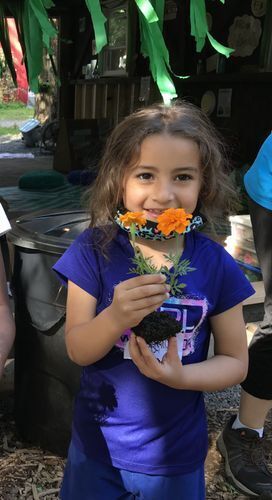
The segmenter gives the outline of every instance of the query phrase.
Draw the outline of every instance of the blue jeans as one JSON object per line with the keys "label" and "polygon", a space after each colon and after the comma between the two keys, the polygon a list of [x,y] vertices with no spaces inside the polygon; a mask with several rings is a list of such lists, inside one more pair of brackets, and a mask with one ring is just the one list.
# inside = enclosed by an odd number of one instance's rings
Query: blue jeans
{"label": "blue jeans", "polygon": [[205,500],[205,492],[204,466],[196,471],[187,474],[171,476],[158,476],[132,472],[97,462],[87,457],[81,452],[71,443],[60,496],[61,500],[168,500],[172,499],[177,500]]}

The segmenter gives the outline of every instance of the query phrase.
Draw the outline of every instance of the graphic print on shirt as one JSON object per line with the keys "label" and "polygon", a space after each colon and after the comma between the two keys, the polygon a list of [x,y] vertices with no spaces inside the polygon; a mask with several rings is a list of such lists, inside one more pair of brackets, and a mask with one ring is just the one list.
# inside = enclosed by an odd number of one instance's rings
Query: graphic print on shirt
{"label": "graphic print on shirt", "polygon": [[[167,312],[179,322],[181,327],[180,334],[177,334],[177,338],[179,335],[178,343],[180,347],[179,352],[181,358],[193,354],[197,347],[197,339],[200,328],[207,316],[208,308],[208,302],[206,298],[202,298],[195,296],[184,295],[182,298],[171,297],[163,303],[159,310],[161,312]],[[126,359],[130,359],[127,343],[131,334],[131,330],[129,329],[125,331],[116,344],[116,346],[124,350],[124,356]],[[168,341],[162,342],[158,354],[158,348],[152,346],[150,347],[154,355],[160,359],[167,350]]]}

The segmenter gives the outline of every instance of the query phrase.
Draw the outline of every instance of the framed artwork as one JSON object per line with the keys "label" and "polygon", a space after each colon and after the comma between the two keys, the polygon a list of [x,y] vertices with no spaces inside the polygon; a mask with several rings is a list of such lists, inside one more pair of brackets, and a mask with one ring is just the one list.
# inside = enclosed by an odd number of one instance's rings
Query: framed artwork
{"label": "framed artwork", "polygon": [[225,89],[220,89],[218,90],[217,111],[217,117],[231,117],[231,108],[232,92],[232,88],[223,88]]}
{"label": "framed artwork", "polygon": [[[266,21],[270,7],[271,1],[259,0],[228,0],[225,4],[211,0],[206,0],[206,5],[209,21],[212,36],[221,43],[234,49],[235,50],[228,59],[225,60],[225,72],[232,73],[243,71],[257,72],[261,64],[264,36]],[[206,59],[214,54],[214,49],[207,43],[204,49]],[[267,38],[271,37],[271,24],[268,23],[267,30]]]}

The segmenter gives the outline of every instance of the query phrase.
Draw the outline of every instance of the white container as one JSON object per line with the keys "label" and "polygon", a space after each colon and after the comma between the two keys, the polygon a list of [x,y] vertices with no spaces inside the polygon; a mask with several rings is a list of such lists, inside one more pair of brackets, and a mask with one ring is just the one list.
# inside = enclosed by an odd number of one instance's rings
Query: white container
{"label": "white container", "polygon": [[256,253],[254,242],[252,227],[250,217],[249,215],[238,215],[236,216],[232,216],[229,218],[231,223],[231,237],[233,242],[239,247],[245,248],[249,250],[254,253]]}
{"label": "white container", "polygon": [[41,136],[41,125],[39,121],[39,120],[33,118],[24,123],[19,129],[23,136],[23,138],[27,147],[33,147],[39,144]]}

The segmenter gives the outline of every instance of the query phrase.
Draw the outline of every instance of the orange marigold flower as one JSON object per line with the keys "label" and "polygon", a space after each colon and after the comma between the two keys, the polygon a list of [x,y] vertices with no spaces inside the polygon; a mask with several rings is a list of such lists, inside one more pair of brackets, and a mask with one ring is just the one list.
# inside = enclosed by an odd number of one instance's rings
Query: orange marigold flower
{"label": "orange marigold flower", "polygon": [[132,224],[134,224],[140,227],[141,227],[146,224],[146,219],[143,214],[142,212],[126,212],[125,214],[120,216],[120,219],[124,226],[127,227],[131,227]]}
{"label": "orange marigold flower", "polygon": [[158,227],[157,225],[158,230],[162,232],[167,237],[171,232],[175,232],[179,234],[183,233],[190,222],[192,215],[186,212],[183,208],[179,208],[175,209],[172,208],[165,210],[162,214],[157,217]]}

